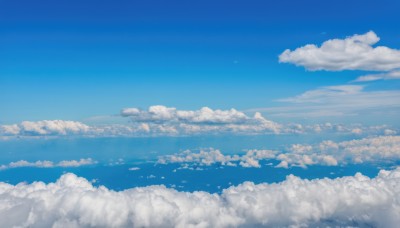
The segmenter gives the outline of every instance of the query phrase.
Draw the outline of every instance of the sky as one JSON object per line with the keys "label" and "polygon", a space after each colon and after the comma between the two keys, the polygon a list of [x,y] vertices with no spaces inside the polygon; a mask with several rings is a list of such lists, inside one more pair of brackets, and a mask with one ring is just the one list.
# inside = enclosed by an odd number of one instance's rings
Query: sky
{"label": "sky", "polygon": [[0,206],[0,227],[335,227],[398,227],[400,215],[400,28],[400,2],[395,0],[275,1],[247,0],[160,1],[60,0],[0,0]]}
{"label": "sky", "polygon": [[[139,107],[144,109],[152,105],[162,105],[187,110],[198,109],[205,106],[215,109],[228,109],[233,108],[244,111],[256,109],[292,105],[278,100],[295,96],[320,87],[346,84],[360,76],[371,72],[355,70],[334,71],[312,71],[286,63],[279,63],[278,57],[286,49],[293,49],[309,44],[319,45],[329,39],[343,39],[349,36],[374,31],[381,39],[378,44],[394,49],[399,49],[399,31],[395,28],[399,21],[397,14],[398,3],[394,1],[339,1],[332,2],[306,1],[299,2],[291,1],[268,2],[262,1],[203,1],[198,3],[181,1],[117,1],[57,1],[1,1],[0,18],[1,49],[0,66],[1,123],[11,124],[27,120],[33,121],[55,119],[84,121],[94,116],[112,115],[127,107]],[[396,90],[399,84],[396,80],[368,84],[366,90]],[[280,110],[264,113],[274,119],[291,122],[286,118],[282,118]],[[324,116],[323,120],[345,122],[347,118],[337,119],[333,116]],[[391,116],[385,121],[395,125],[395,117]]]}

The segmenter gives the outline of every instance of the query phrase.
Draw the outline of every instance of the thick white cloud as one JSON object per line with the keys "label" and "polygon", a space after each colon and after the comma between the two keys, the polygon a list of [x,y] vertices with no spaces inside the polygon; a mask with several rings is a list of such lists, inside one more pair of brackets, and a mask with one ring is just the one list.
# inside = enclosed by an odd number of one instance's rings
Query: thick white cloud
{"label": "thick white cloud", "polygon": [[398,227],[400,220],[400,168],[392,171],[381,171],[377,177],[372,179],[360,174],[352,176],[334,179],[326,179],[306,180],[290,175],[284,182],[273,184],[256,184],[249,182],[223,190],[222,194],[212,194],[205,192],[181,192],[161,186],[153,186],[129,189],[124,191],[116,192],[103,187],[96,188],[88,181],[73,174],[65,174],[57,182],[48,184],[37,182],[30,184],[11,185],[6,183],[0,183],[0,219],[3,227],[261,227],[342,227],[346,226],[357,227]]}
{"label": "thick white cloud", "polygon": [[279,61],[285,63],[292,63],[298,66],[303,66],[307,69],[312,71],[319,70],[339,71],[344,70],[361,70],[384,71],[388,71],[400,68],[400,50],[388,48],[389,47],[382,46],[372,47],[381,39],[372,31],[371,31],[364,34],[351,36],[344,39],[333,39],[325,41],[320,47],[313,44],[309,44],[298,48],[292,51],[288,49],[283,52],[279,57]]}
{"label": "thick white cloud", "polygon": [[235,154],[225,155],[219,150],[211,148],[206,150],[203,149],[198,152],[193,152],[189,150],[180,153],[158,157],[158,163],[162,164],[177,163],[181,163],[183,168],[192,168],[193,165],[197,166],[200,165],[208,166],[214,164],[233,166],[239,165],[243,167],[261,167],[260,161],[267,160],[275,160],[280,161],[276,168],[288,168],[293,166],[297,166],[305,168],[311,165],[321,165],[332,166],[361,163],[372,162],[379,164],[386,164],[400,160],[400,136],[381,136],[340,142],[326,141],[314,145],[302,144],[293,144],[283,151],[267,150],[249,150],[244,154]]}
{"label": "thick white cloud", "polygon": [[74,121],[54,120],[44,120],[42,121],[38,121],[34,122],[30,121],[24,121],[19,124],[8,125],[4,125],[0,126],[1,130],[3,131],[5,135],[26,135],[30,136],[43,135],[57,135],[76,134],[80,134],[89,131],[90,127],[82,123]]}
{"label": "thick white cloud", "polygon": [[358,77],[356,80],[353,81],[357,82],[364,82],[380,80],[387,80],[400,79],[400,71],[398,70],[395,71],[387,72],[388,73],[370,74]]}
{"label": "thick white cloud", "polygon": [[23,160],[18,161],[14,162],[10,162],[9,164],[5,165],[0,165],[0,170],[8,169],[12,168],[27,167],[47,168],[60,167],[76,167],[95,164],[98,162],[90,158],[84,159],[83,158],[79,160],[64,160],[57,163],[50,161],[45,160],[41,161],[41,160],[34,162],[30,162]]}

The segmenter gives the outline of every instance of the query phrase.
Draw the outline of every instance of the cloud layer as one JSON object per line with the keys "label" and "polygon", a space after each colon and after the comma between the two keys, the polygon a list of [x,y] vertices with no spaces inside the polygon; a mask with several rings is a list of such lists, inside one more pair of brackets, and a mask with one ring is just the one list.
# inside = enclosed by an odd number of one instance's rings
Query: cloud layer
{"label": "cloud layer", "polygon": [[307,69],[312,71],[321,70],[337,71],[346,70],[360,70],[383,71],[388,71],[400,68],[400,50],[388,48],[389,47],[381,46],[373,47],[380,39],[372,30],[362,35],[355,35],[342,39],[333,39],[323,42],[321,46],[319,47],[313,44],[309,44],[298,48],[292,51],[288,49],[283,52],[279,57],[279,61],[283,63],[291,63],[297,66],[303,66]]}
{"label": "cloud layer", "polygon": [[347,226],[397,227],[400,220],[400,168],[392,171],[381,171],[377,177],[372,179],[360,174],[353,176],[334,179],[326,179],[306,180],[290,175],[285,182],[274,184],[255,184],[251,182],[246,182],[238,186],[225,189],[221,195],[202,192],[181,192],[161,186],[154,186],[135,188],[119,192],[111,191],[104,187],[94,188],[90,182],[73,174],[65,174],[57,182],[48,184],[37,182],[30,184],[19,184],[14,186],[6,183],[0,183],[0,219],[4,227],[11,227],[15,226],[24,227],[247,227],[264,226],[268,227]]}

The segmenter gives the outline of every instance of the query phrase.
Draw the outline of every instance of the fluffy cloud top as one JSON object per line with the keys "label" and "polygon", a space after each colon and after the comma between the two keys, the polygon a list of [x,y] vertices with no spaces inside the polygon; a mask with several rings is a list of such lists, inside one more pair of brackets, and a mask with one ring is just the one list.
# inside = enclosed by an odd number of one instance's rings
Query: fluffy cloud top
{"label": "fluffy cloud top", "polygon": [[193,165],[203,165],[208,166],[213,164],[217,164],[233,166],[239,165],[243,167],[261,167],[260,161],[265,160],[275,160],[279,161],[278,168],[288,168],[293,166],[297,166],[305,168],[311,165],[320,165],[333,166],[349,164],[371,162],[384,164],[400,160],[400,136],[379,136],[381,137],[366,138],[341,142],[325,141],[315,145],[299,144],[292,144],[289,148],[282,152],[270,150],[248,150],[245,154],[241,155],[236,154],[230,155],[224,155],[220,151],[215,149],[201,150],[198,152],[193,152],[188,150],[181,153],[163,156],[159,158],[158,163],[162,164],[175,163],[182,163],[184,167],[190,168]]}
{"label": "fluffy cloud top", "polygon": [[342,227],[346,226],[359,227],[397,227],[400,221],[400,168],[392,171],[381,171],[377,177],[372,179],[360,174],[336,179],[326,179],[306,180],[293,176],[288,176],[286,181],[274,184],[256,184],[249,182],[223,190],[222,194],[210,194],[206,192],[181,192],[161,186],[153,186],[137,188],[116,192],[103,187],[96,188],[88,181],[73,174],[65,174],[57,182],[48,184],[37,182],[30,184],[19,184],[14,186],[6,183],[0,183],[0,218],[3,227],[192,227],[306,227],[310,226],[321,227]]}
{"label": "fluffy cloud top", "polygon": [[333,39],[323,42],[321,46],[319,47],[313,44],[309,44],[298,48],[292,51],[288,49],[283,52],[279,57],[279,61],[285,63],[292,63],[298,66],[303,66],[307,69],[312,71],[319,70],[339,71],[344,70],[361,70],[384,71],[388,71],[400,68],[400,50],[388,48],[389,47],[382,46],[372,47],[381,39],[372,31],[371,31],[361,35],[355,35],[342,39]]}
{"label": "fluffy cloud top", "polygon": [[86,158],[88,159],[72,160],[64,160],[57,163],[50,161],[45,160],[43,161],[30,162],[23,160],[18,161],[9,163],[8,165],[2,165],[0,166],[0,170],[8,169],[12,168],[27,167],[47,168],[60,167],[76,167],[88,165],[96,164],[97,162],[90,158]]}
{"label": "fluffy cloud top", "polygon": [[133,123],[145,127],[147,131],[168,132],[175,134],[183,133],[184,134],[202,133],[207,132],[273,132],[278,133],[280,130],[280,125],[272,121],[265,119],[261,114],[257,112],[252,117],[234,109],[226,110],[213,110],[207,107],[204,107],[199,110],[178,110],[175,108],[158,105],[156,106],[151,106],[146,110],[142,110],[135,108],[126,108],[121,111],[121,115],[125,117],[130,117]]}
{"label": "fluffy cloud top", "polygon": [[57,135],[76,134],[83,133],[89,131],[90,127],[82,123],[74,121],[54,120],[45,120],[39,121],[34,122],[30,121],[24,121],[19,124],[7,125],[0,126],[1,130],[3,131],[5,135],[29,135],[33,136],[38,135]]}

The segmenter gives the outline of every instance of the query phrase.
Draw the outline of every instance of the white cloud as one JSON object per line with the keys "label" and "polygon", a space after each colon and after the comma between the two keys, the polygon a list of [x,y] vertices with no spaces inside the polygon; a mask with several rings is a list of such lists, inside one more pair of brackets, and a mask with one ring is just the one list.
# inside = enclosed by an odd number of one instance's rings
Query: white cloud
{"label": "white cloud", "polygon": [[146,132],[178,134],[215,133],[222,133],[233,132],[235,133],[262,132],[279,133],[281,125],[266,119],[259,113],[255,113],[254,116],[249,116],[235,109],[225,110],[214,110],[207,107],[204,107],[198,110],[177,110],[176,108],[157,105],[155,106],[151,106],[146,110],[142,110],[135,108],[126,108],[121,111],[121,115],[124,117],[130,117],[132,124],[140,125]]}
{"label": "white cloud", "polygon": [[249,182],[223,190],[222,194],[212,194],[205,192],[181,192],[161,186],[153,186],[130,189],[118,192],[109,190],[104,187],[95,188],[87,179],[77,177],[73,174],[65,174],[55,183],[45,184],[41,182],[35,182],[31,184],[19,184],[14,186],[6,183],[0,183],[0,218],[3,227],[261,227],[341,227],[348,226],[357,227],[361,226],[382,227],[397,227],[400,221],[400,169],[390,171],[381,171],[377,177],[372,179],[360,174],[352,176],[334,179],[326,179],[306,180],[290,175],[284,182],[273,184],[256,184]]}
{"label": "white cloud", "polygon": [[372,31],[371,31],[361,35],[355,35],[342,39],[333,39],[323,42],[321,46],[319,47],[313,44],[309,44],[298,48],[292,51],[288,49],[283,52],[279,57],[279,61],[285,63],[292,63],[298,66],[303,66],[307,69],[312,71],[319,70],[339,71],[344,70],[360,70],[383,71],[388,71],[400,68],[400,50],[388,48],[389,47],[382,46],[372,47],[381,39]]}
{"label": "white cloud", "polygon": [[249,150],[246,154],[242,155],[226,155],[222,154],[220,150],[211,148],[206,150],[203,149],[198,152],[193,152],[189,150],[176,154],[163,156],[159,157],[158,163],[162,164],[177,163],[191,163],[197,165],[202,165],[209,166],[213,164],[218,164],[232,166],[236,166],[238,162],[240,166],[245,167],[260,167],[259,160],[270,159],[275,157],[276,152],[271,150]]}
{"label": "white cloud", "polygon": [[331,141],[324,141],[316,145],[298,144],[292,145],[286,152],[278,154],[276,159],[282,162],[277,166],[279,167],[287,168],[291,166],[295,166],[306,167],[314,164],[335,166],[340,164],[374,162],[372,163],[384,164],[400,160],[400,136],[378,136],[380,137],[365,138],[356,140],[344,141],[338,143]]}
{"label": "white cloud", "polygon": [[388,73],[370,74],[358,77],[354,82],[364,82],[380,80],[385,80],[400,79],[400,71],[398,70],[395,71],[387,72]]}
{"label": "white cloud", "polygon": [[17,161],[15,162],[11,162],[7,165],[0,165],[0,170],[15,168],[26,167],[48,168],[61,167],[76,167],[88,165],[96,164],[97,162],[90,158],[86,158],[88,159],[72,160],[64,160],[57,163],[55,163],[51,161],[44,160],[44,161],[29,162],[24,160]]}

